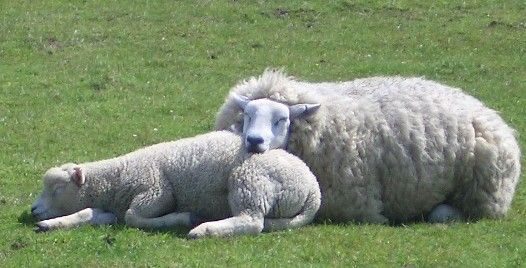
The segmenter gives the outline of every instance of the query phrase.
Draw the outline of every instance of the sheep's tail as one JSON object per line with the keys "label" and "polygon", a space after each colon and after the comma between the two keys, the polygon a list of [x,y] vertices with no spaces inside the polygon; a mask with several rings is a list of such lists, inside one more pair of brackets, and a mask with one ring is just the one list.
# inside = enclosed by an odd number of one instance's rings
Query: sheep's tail
{"label": "sheep's tail", "polygon": [[301,227],[310,223],[314,218],[321,204],[320,195],[316,193],[312,192],[308,196],[302,209],[297,215],[291,218],[265,218],[263,231],[272,231],[288,229],[297,228]]}

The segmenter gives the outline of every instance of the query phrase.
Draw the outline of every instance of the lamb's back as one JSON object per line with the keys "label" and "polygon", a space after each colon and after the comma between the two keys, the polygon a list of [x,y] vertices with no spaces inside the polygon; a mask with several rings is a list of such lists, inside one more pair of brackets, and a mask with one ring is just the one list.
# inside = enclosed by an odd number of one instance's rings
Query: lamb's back
{"label": "lamb's back", "polygon": [[177,211],[193,211],[207,218],[220,218],[229,214],[228,205],[226,201],[226,181],[233,166],[240,164],[244,150],[242,139],[237,135],[227,131],[217,131],[175,141],[161,143],[149,146],[118,157],[88,164],[91,170],[109,178],[108,180],[100,180],[96,187],[97,191],[108,191],[112,193],[104,195],[113,200],[100,200],[101,203],[127,208],[132,199],[139,193],[147,191],[171,191],[176,199]]}
{"label": "lamb's back", "polygon": [[164,156],[163,164],[160,169],[163,173],[161,177],[168,181],[176,199],[177,210],[194,212],[204,219],[217,219],[224,218],[230,215],[230,211],[227,198],[228,190],[227,181],[234,167],[240,165],[244,154],[244,148],[241,136],[225,131],[221,131],[202,135],[193,138],[177,141],[172,151]]}

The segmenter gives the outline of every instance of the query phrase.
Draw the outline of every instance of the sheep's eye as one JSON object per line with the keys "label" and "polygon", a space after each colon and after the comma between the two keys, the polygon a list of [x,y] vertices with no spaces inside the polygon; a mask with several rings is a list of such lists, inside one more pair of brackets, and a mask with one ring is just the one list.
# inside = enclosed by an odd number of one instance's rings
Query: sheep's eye
{"label": "sheep's eye", "polygon": [[251,117],[247,114],[245,112],[244,116],[244,120],[249,121],[251,120]]}
{"label": "sheep's eye", "polygon": [[53,194],[52,194],[54,197],[62,193],[64,189],[64,186],[59,186],[57,187],[53,190]]}
{"label": "sheep's eye", "polygon": [[274,124],[276,125],[274,126],[277,126],[282,123],[286,121],[288,119],[284,117],[285,118],[281,118],[277,120]]}

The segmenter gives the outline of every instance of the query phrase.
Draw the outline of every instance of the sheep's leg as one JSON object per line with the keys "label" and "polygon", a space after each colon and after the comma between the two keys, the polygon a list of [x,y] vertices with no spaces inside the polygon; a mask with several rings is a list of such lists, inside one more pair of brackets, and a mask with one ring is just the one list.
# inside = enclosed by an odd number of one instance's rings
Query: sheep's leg
{"label": "sheep's leg", "polygon": [[36,231],[41,232],[55,229],[64,228],[70,228],[79,226],[87,224],[98,225],[114,224],[116,222],[116,218],[114,214],[107,212],[102,211],[104,210],[93,208],[87,208],[72,214],[64,216],[46,220],[38,222]]}
{"label": "sheep's leg", "polygon": [[463,219],[462,213],[457,209],[449,205],[445,204],[440,204],[431,211],[427,218],[428,218],[427,221],[431,223],[444,223],[461,220]]}
{"label": "sheep's leg", "polygon": [[503,128],[504,126],[499,127],[492,122],[485,120],[496,120],[494,119],[475,118],[473,124],[475,131],[474,161],[472,170],[473,174],[473,178],[463,186],[462,194],[458,194],[452,198],[451,203],[458,207],[469,220],[476,220],[482,218],[501,218],[506,215],[512,201],[520,171],[520,153],[513,135]]}
{"label": "sheep's leg", "polygon": [[217,221],[206,222],[201,224],[190,231],[188,235],[189,237],[194,239],[209,236],[229,236],[247,234],[256,234],[260,233],[263,229],[264,224],[264,220],[263,215],[255,216],[244,215],[240,215],[229,218]]}
{"label": "sheep's leg", "polygon": [[175,209],[175,201],[171,192],[165,191],[152,190],[141,194],[135,197],[125,215],[125,222],[128,226],[146,229],[160,229],[178,226],[194,226],[197,220],[193,214],[187,212],[181,213],[173,212]]}

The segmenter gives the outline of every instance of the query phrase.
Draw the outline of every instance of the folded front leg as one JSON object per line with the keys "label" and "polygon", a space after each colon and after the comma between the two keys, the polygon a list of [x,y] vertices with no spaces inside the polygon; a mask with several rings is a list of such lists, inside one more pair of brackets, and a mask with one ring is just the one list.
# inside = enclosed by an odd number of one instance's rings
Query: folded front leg
{"label": "folded front leg", "polygon": [[247,234],[256,234],[260,233],[263,229],[264,224],[264,220],[263,215],[252,216],[246,215],[241,215],[221,220],[208,222],[203,223],[198,226],[190,231],[188,235],[189,237],[194,239],[209,236],[229,236]]}
{"label": "folded front leg", "polygon": [[60,217],[50,219],[38,222],[36,231],[40,232],[62,228],[66,229],[83,225],[88,224],[97,225],[101,225],[114,224],[117,220],[114,214],[95,208],[87,208],[72,214]]}

